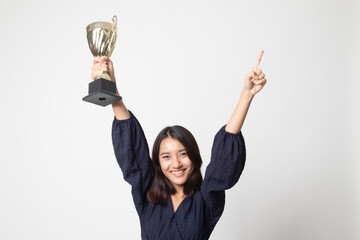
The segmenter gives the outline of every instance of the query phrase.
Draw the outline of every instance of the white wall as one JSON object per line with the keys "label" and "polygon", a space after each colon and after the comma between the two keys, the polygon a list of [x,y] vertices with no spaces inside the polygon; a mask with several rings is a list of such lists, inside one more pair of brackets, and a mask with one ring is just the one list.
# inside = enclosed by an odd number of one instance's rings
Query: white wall
{"label": "white wall", "polygon": [[296,1],[165,1],[39,1],[14,0],[1,3],[0,12],[1,93],[0,98],[1,117],[0,122],[0,239],[140,239],[140,225],[131,199],[130,188],[124,180],[114,157],[110,135],[113,116],[111,107],[103,108],[81,101],[87,93],[92,57],[87,44],[85,26],[93,21],[110,21],[114,14],[118,15],[119,38],[112,59],[115,64],[119,90],[127,105],[141,121],[151,147],[156,134],[166,125],[181,124],[193,132],[201,148],[205,167],[208,162],[213,135],[228,120],[240,94],[244,76],[250,69],[260,49],[266,50],[260,67],[267,75],[268,83],[253,102],[243,129],[248,153],[246,168],[238,184],[228,192],[225,211],[210,239],[284,240],[291,239],[351,240],[360,239],[359,224],[359,151],[360,135],[359,122],[360,10],[359,2],[355,0],[335,1],[316,0]]}

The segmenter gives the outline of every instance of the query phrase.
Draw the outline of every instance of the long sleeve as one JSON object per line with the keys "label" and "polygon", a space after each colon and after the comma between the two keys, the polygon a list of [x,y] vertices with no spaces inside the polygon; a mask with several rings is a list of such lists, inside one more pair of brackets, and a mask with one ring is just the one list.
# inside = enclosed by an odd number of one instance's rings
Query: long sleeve
{"label": "long sleeve", "polygon": [[219,130],[214,139],[211,157],[211,161],[207,167],[204,180],[201,188],[202,194],[212,219],[216,222],[220,217],[223,211],[225,202],[225,190],[231,188],[237,183],[245,165],[246,154],[245,143],[241,132],[237,134],[233,134],[225,131],[225,126]]}
{"label": "long sleeve", "polygon": [[147,203],[146,194],[147,189],[151,181],[152,175],[152,164],[146,139],[140,124],[133,114],[130,111],[130,118],[125,120],[118,120],[114,118],[112,129],[112,138],[115,155],[118,163],[123,173],[124,178],[132,187],[132,194],[136,209],[140,217],[143,213],[145,204]]}

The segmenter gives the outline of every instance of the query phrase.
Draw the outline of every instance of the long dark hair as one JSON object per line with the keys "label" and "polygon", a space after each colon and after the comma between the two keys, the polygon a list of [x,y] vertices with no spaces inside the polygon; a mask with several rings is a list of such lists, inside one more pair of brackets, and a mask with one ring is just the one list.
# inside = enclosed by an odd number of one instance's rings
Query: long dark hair
{"label": "long dark hair", "polygon": [[166,204],[167,193],[174,194],[175,190],[172,184],[163,173],[160,166],[159,157],[160,145],[162,141],[166,138],[170,137],[177,140],[185,147],[187,154],[193,165],[193,171],[191,172],[187,181],[184,185],[184,194],[193,197],[195,191],[201,187],[202,179],[201,169],[202,161],[197,143],[195,139],[191,133],[185,128],[181,126],[176,125],[171,127],[170,126],[165,128],[160,132],[155,140],[153,147],[152,153],[153,173],[153,177],[151,185],[147,192],[147,197],[150,202],[155,203]]}

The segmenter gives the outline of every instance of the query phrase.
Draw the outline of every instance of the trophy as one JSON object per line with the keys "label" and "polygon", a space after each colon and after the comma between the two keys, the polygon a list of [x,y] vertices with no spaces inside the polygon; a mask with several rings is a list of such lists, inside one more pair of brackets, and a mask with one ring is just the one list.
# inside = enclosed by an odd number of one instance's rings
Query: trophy
{"label": "trophy", "polygon": [[[114,49],[116,41],[117,35],[117,16],[115,15],[112,19],[113,23],[107,22],[96,22],[89,24],[86,28],[88,44],[93,56],[105,56],[110,57]],[[105,72],[95,77],[96,78],[89,84],[88,95],[82,100],[102,106],[106,106],[112,103],[122,99],[123,98],[116,93],[116,83],[111,81],[109,74]]]}

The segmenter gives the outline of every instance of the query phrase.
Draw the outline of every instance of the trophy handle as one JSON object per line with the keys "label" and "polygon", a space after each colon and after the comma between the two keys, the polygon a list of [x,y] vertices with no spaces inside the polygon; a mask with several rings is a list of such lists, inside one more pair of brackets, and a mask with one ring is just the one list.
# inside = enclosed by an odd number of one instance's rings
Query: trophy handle
{"label": "trophy handle", "polygon": [[112,19],[115,29],[117,26],[117,17],[115,14]]}

